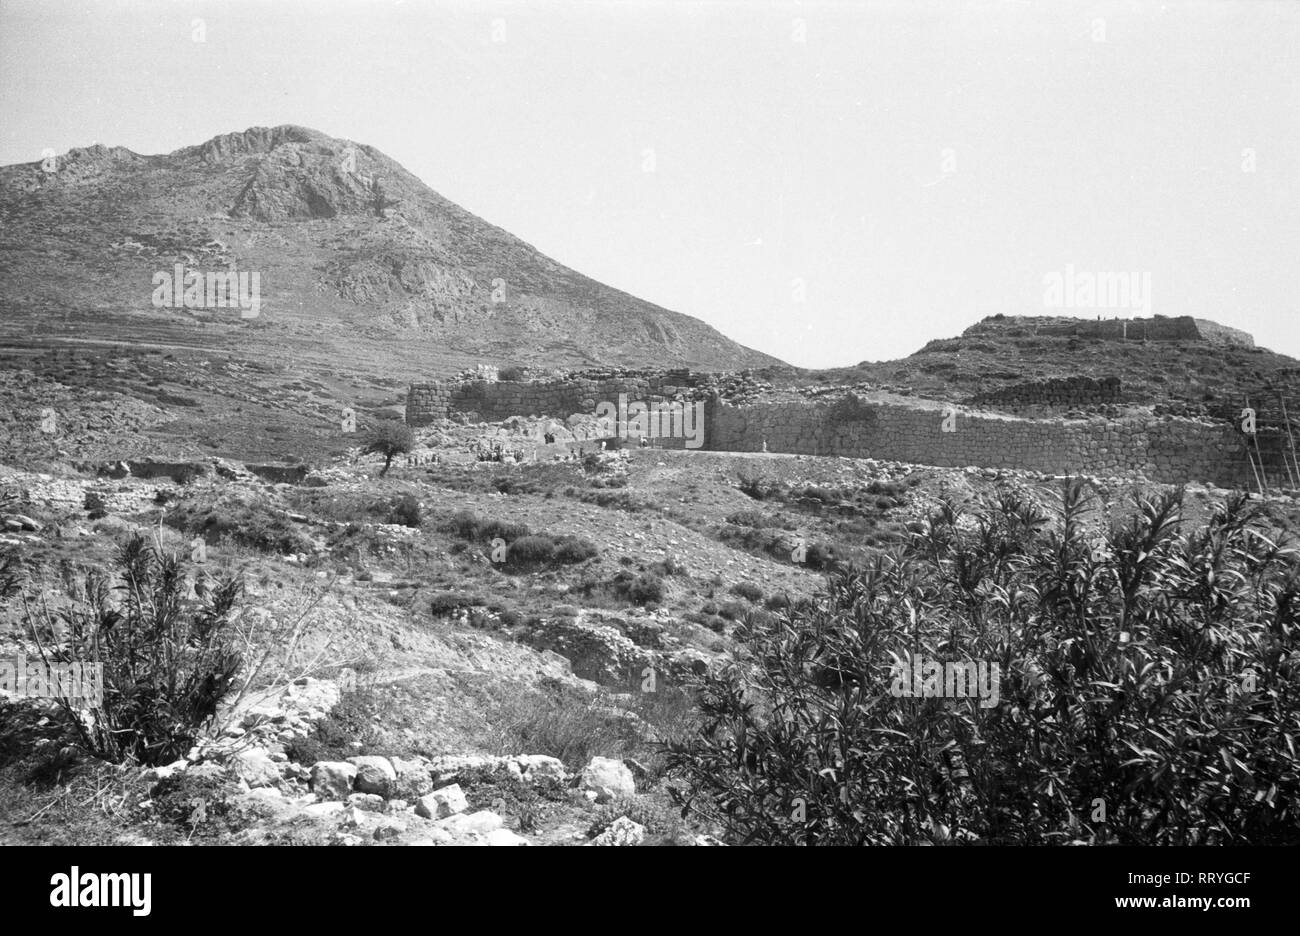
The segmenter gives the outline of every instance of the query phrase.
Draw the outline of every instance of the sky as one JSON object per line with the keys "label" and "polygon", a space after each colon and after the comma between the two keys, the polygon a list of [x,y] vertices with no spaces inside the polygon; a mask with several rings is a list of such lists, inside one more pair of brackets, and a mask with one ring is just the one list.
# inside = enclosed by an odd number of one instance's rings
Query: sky
{"label": "sky", "polygon": [[[1300,7],[1298,2],[816,2],[420,2],[416,0],[224,0],[220,2],[0,1],[0,165],[100,142],[154,155],[249,127],[297,124],[379,148],[441,194],[589,277],[709,323],[737,341],[806,368],[899,358],[990,315],[1195,315],[1250,331],[1262,346],[1300,357]],[[1139,289],[1088,296],[1084,283],[1113,273]]]}

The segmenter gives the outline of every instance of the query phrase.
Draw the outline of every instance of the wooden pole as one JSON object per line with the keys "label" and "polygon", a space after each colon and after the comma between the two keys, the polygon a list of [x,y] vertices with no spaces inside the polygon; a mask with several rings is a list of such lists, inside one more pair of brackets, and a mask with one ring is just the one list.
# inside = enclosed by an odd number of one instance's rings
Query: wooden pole
{"label": "wooden pole", "polygon": [[1289,447],[1292,465],[1295,470],[1295,477],[1300,479],[1300,460],[1297,460],[1295,441],[1291,423],[1283,395],[1279,393],[1279,398],[1287,430]]}
{"label": "wooden pole", "polygon": [[[1262,498],[1265,492],[1263,472],[1262,454],[1257,468],[1255,457],[1251,454],[1250,447],[1252,439],[1256,441],[1256,449],[1258,453],[1257,435],[1258,429],[1258,413],[1256,413],[1254,432],[1248,433],[1245,442],[1246,452]],[[1249,398],[1245,396],[1244,400],[1246,409],[1251,409]]]}

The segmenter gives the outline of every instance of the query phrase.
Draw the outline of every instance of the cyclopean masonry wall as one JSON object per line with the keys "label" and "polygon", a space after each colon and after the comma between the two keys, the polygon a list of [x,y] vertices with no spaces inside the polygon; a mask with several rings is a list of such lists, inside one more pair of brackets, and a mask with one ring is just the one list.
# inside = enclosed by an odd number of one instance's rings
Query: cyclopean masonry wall
{"label": "cyclopean masonry wall", "polygon": [[1002,407],[1049,407],[1092,406],[1119,402],[1121,398],[1121,381],[1116,377],[1097,378],[1087,377],[1071,377],[1027,382],[980,394],[971,399],[971,404],[984,404]]}
{"label": "cyclopean masonry wall", "polygon": [[708,409],[705,448],[724,451],[761,451],[765,440],[768,451],[831,456],[863,457],[944,467],[971,466],[1028,470],[1053,474],[1084,473],[1103,476],[1143,476],[1156,483],[1207,482],[1226,487],[1248,484],[1250,471],[1240,433],[1227,423],[1178,417],[1103,419],[1030,419],[958,409],[950,432],[944,432],[945,408],[862,403],[855,418],[834,417],[831,406],[790,402],[734,407],[724,403]]}
{"label": "cyclopean masonry wall", "polygon": [[[621,393],[630,401],[704,398],[705,450],[762,452],[765,441],[768,452],[872,458],[943,467],[976,467],[1019,469],[1055,474],[1082,473],[1104,476],[1143,476],[1156,483],[1208,482],[1224,487],[1254,485],[1240,430],[1231,422],[1178,416],[1068,419],[1059,417],[1030,418],[959,408],[946,433],[944,404],[847,401],[831,404],[796,401],[731,405],[704,388],[710,375],[677,374],[592,376],[552,381],[493,382],[476,380],[412,385],[407,402],[407,422],[416,427],[453,414],[471,414],[484,421],[500,421],[515,416],[549,416],[562,420],[575,413],[593,414],[601,402],[616,403]],[[681,440],[663,439],[664,447],[681,447]]]}

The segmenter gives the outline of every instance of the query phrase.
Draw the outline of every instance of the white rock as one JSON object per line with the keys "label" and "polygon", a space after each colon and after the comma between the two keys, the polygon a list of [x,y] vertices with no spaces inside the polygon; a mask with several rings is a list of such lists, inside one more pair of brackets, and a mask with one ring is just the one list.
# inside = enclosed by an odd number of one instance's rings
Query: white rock
{"label": "white rock", "polygon": [[441,821],[440,825],[454,834],[463,834],[476,833],[485,835],[504,826],[504,820],[498,815],[490,811],[481,811],[471,814],[457,814]]}
{"label": "white rock", "polygon": [[563,762],[557,758],[545,755],[524,755],[516,758],[516,761],[524,771],[526,779],[533,780],[550,777],[562,781],[567,780],[568,774]]}
{"label": "white rock", "polygon": [[459,784],[452,784],[420,797],[417,802],[416,809],[417,815],[431,819],[442,819],[463,812],[469,808],[468,802]]}
{"label": "white rock", "polygon": [[428,768],[423,761],[415,760],[405,760],[397,757],[390,759],[396,775],[396,781],[395,789],[405,796],[413,798],[422,796],[432,791],[434,784]]}
{"label": "white rock", "polygon": [[618,759],[594,757],[581,774],[580,789],[596,792],[598,802],[604,802],[617,797],[630,797],[636,794],[634,777],[630,769]]}
{"label": "white rock", "polygon": [[282,781],[282,767],[270,759],[268,752],[261,748],[251,748],[236,754],[233,763],[237,777],[251,788],[274,786]]}
{"label": "white rock", "polygon": [[506,828],[498,828],[486,834],[487,846],[527,846],[531,844],[527,839]]}
{"label": "white rock", "polygon": [[353,793],[348,796],[346,801],[348,805],[369,812],[383,812],[385,807],[385,801],[383,797],[375,794],[363,793]]}
{"label": "white rock", "polygon": [[342,812],[346,808],[344,803],[337,801],[329,801],[308,805],[303,808],[303,812],[308,815],[315,817],[323,817]]}

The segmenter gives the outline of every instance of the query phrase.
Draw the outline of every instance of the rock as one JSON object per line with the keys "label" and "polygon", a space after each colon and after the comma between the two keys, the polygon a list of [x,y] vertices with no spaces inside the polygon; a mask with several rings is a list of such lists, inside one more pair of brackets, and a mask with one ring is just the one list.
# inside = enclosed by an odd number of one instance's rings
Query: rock
{"label": "rock", "polygon": [[645,833],[645,827],[624,816],[617,819],[603,832],[594,839],[591,844],[597,846],[638,846],[644,841]]}
{"label": "rock", "polygon": [[373,837],[376,841],[389,841],[398,838],[404,830],[399,826],[392,824],[386,823],[374,828]]}
{"label": "rock", "polygon": [[463,835],[473,833],[485,835],[504,826],[504,821],[499,815],[490,811],[480,811],[470,814],[461,813],[450,817],[441,821],[440,825],[454,834]]}
{"label": "rock", "polygon": [[430,819],[442,819],[463,812],[469,808],[468,802],[459,784],[452,784],[418,798],[415,814]]}
{"label": "rock", "polygon": [[551,778],[564,782],[569,777],[563,762],[557,758],[545,755],[523,755],[515,759],[524,773],[526,779],[533,780]]}
{"label": "rock", "polygon": [[506,828],[499,828],[488,833],[486,837],[486,845],[491,846],[527,846],[531,844],[527,839]]}
{"label": "rock", "polygon": [[725,847],[725,843],[713,836],[705,834],[701,834],[694,837],[692,844],[695,846],[718,847]]}
{"label": "rock", "polygon": [[146,783],[154,783],[171,777],[178,773],[185,771],[190,764],[184,760],[179,760],[168,765],[145,769],[140,776]]}
{"label": "rock", "polygon": [[369,812],[383,812],[385,808],[385,801],[382,796],[366,793],[353,793],[346,798],[347,805]]}
{"label": "rock", "polygon": [[354,764],[357,769],[355,787],[358,792],[372,793],[382,796],[388,796],[396,779],[396,773],[390,761],[384,757],[371,755],[348,757],[348,762]]}
{"label": "rock", "polygon": [[250,748],[235,755],[233,763],[236,775],[251,788],[274,786],[282,781],[282,766],[271,760],[267,750],[260,748]]}
{"label": "rock", "polygon": [[352,792],[358,771],[357,767],[351,763],[319,761],[311,767],[310,788],[323,799],[343,800]]}
{"label": "rock", "polygon": [[634,778],[630,769],[619,760],[597,756],[592,759],[582,773],[580,781],[580,789],[595,792],[597,802],[605,802],[613,798],[634,796],[636,792]]}
{"label": "rock", "polygon": [[396,776],[393,794],[406,799],[416,799],[434,790],[434,783],[426,765],[421,761],[392,758],[391,760]]}
{"label": "rock", "polygon": [[343,812],[346,808],[344,803],[336,801],[311,804],[303,808],[303,812],[308,815],[315,817],[323,817]]}
{"label": "rock", "polygon": [[187,770],[187,775],[194,779],[224,779],[228,772],[226,767],[214,761],[207,761],[200,763],[192,764]]}

